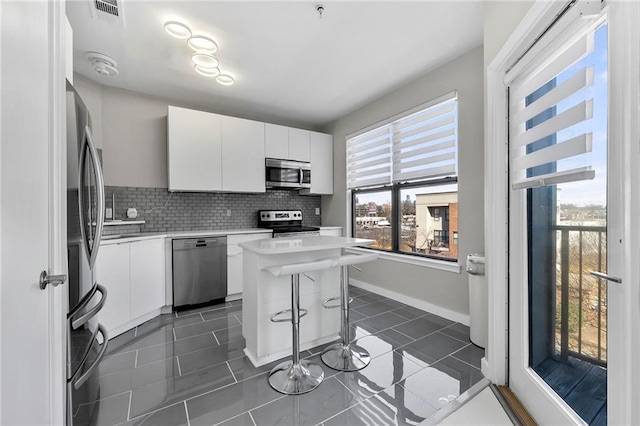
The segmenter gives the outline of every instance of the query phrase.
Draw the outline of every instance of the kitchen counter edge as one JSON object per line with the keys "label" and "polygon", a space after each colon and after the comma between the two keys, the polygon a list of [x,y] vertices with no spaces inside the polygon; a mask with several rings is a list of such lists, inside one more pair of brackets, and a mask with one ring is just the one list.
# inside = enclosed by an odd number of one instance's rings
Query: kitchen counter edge
{"label": "kitchen counter edge", "polygon": [[231,235],[248,234],[272,233],[271,230],[256,228],[249,228],[245,229],[240,229],[191,231],[185,231],[158,233],[151,233],[129,234],[114,238],[102,239],[100,243],[102,245],[106,245],[119,244],[128,242],[164,238],[176,239],[223,236]]}

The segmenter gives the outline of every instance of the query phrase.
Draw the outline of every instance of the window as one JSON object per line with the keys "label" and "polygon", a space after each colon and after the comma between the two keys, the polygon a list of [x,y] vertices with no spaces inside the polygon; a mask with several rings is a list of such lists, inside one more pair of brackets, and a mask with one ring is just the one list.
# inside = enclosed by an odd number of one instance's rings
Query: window
{"label": "window", "polygon": [[[365,132],[347,139],[347,182],[351,197],[352,233],[354,237],[372,239],[376,241],[370,248],[403,254],[457,261],[457,95],[453,93],[386,123],[378,125]],[[455,235],[455,247],[450,246],[450,235]]]}

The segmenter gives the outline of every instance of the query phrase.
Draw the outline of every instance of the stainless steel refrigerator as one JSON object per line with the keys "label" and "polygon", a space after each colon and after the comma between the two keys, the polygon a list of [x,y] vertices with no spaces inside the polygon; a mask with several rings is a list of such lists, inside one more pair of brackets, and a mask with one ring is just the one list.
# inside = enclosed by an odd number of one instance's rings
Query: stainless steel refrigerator
{"label": "stainless steel refrigerator", "polygon": [[107,292],[104,286],[96,282],[94,270],[104,224],[105,206],[104,186],[100,156],[95,146],[91,129],[91,119],[88,109],[71,84],[67,82],[67,245],[69,276],[67,326],[67,425],[96,423],[100,408],[96,402],[101,397],[98,375],[99,365],[106,352],[108,341],[107,331],[98,321],[98,314],[107,300]]}

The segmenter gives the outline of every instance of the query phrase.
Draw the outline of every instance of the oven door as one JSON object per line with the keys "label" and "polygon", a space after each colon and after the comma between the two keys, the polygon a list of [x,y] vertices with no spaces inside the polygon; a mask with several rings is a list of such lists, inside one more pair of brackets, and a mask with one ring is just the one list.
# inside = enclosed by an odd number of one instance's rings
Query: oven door
{"label": "oven door", "polygon": [[265,160],[266,180],[266,188],[289,188],[293,189],[306,188],[310,188],[311,184],[311,163],[286,160],[272,159],[268,158]]}

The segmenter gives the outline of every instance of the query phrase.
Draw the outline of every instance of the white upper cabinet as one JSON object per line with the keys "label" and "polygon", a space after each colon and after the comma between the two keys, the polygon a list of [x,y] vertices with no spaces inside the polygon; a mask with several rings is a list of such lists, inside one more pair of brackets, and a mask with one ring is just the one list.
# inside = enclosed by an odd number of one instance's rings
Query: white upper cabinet
{"label": "white upper cabinet", "polygon": [[307,194],[322,195],[333,194],[333,135],[311,131],[310,134],[310,155],[312,167],[311,176],[311,188],[300,191],[303,194]]}
{"label": "white upper cabinet", "polygon": [[265,191],[265,158],[275,158],[311,162],[312,172],[311,189],[300,190],[302,194],[333,194],[333,139],[332,135],[188,109],[168,106],[167,130],[169,191],[196,191],[201,192],[214,191],[259,193]]}
{"label": "white upper cabinet", "polygon": [[289,128],[289,155],[288,159],[307,162],[310,162],[310,132],[306,130],[291,128]]}
{"label": "white upper cabinet", "polygon": [[265,123],[226,116],[222,116],[222,187],[224,191],[241,192],[265,192]]}
{"label": "white upper cabinet", "polygon": [[222,191],[221,144],[221,115],[176,107],[169,105],[167,122],[168,172],[168,186],[170,191]]}
{"label": "white upper cabinet", "polygon": [[310,132],[306,130],[266,123],[265,153],[267,158],[273,158],[310,162]]}
{"label": "white upper cabinet", "polygon": [[265,126],[265,157],[269,158],[284,159],[289,159],[289,128],[284,126],[266,123]]}

